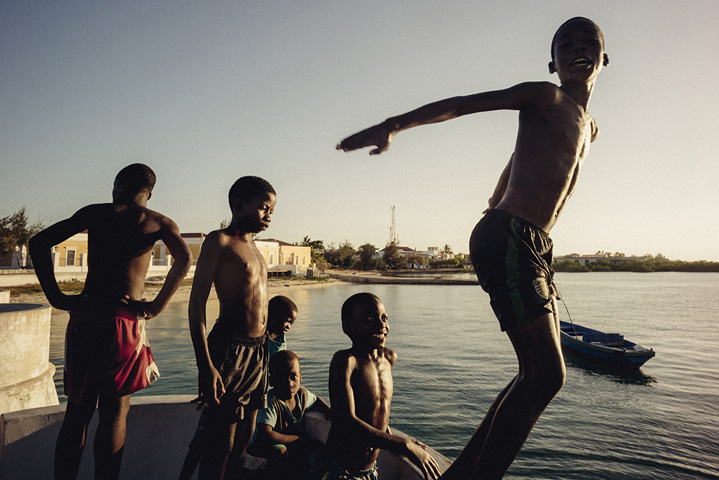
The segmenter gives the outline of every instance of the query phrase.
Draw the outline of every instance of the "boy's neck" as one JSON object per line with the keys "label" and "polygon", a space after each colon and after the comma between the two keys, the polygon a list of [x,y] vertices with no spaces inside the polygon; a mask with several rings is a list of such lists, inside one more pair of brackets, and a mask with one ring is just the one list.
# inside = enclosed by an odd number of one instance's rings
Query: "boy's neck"
{"label": "boy's neck", "polygon": [[372,360],[376,360],[379,356],[380,348],[375,348],[370,346],[366,346],[361,344],[353,343],[351,350],[354,356],[365,358]]}
{"label": "boy's neck", "polygon": [[228,232],[233,235],[239,237],[244,237],[245,240],[252,240],[252,236],[253,236],[255,232],[250,231],[239,222],[233,220],[227,228]]}
{"label": "boy's neck", "polygon": [[268,337],[273,340],[275,340],[281,336],[282,336],[282,333],[276,333],[268,332]]}
{"label": "boy's neck", "polygon": [[578,105],[585,109],[587,108],[594,86],[594,79],[590,83],[563,83],[560,85],[560,89],[573,99]]}

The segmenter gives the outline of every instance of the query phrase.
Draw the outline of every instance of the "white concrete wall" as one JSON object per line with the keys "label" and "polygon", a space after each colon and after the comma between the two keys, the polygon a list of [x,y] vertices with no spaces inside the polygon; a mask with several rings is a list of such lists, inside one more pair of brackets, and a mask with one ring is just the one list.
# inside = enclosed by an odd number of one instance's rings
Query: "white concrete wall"
{"label": "white concrete wall", "polygon": [[0,363],[0,413],[43,406],[55,405],[59,403],[53,379],[55,367],[49,360],[51,306],[47,304],[30,304],[8,303],[0,305]]}

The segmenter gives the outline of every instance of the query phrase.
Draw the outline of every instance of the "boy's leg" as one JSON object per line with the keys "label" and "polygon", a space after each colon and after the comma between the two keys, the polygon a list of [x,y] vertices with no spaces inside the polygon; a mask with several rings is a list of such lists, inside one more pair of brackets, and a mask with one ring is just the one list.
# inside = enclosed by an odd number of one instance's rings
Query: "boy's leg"
{"label": "boy's leg", "polygon": [[213,418],[208,424],[204,438],[207,440],[206,446],[202,455],[200,462],[198,476],[198,480],[220,480],[224,478],[229,456],[233,449],[237,423],[225,424],[217,418]]}
{"label": "boy's leg", "polygon": [[494,400],[481,423],[465,447],[460,454],[440,478],[445,480],[454,479],[467,479],[475,467],[483,448],[494,418],[495,412],[514,383],[517,379],[516,375]]}
{"label": "boy's leg", "polygon": [[513,345],[519,361],[519,373],[496,408],[487,436],[473,473],[472,478],[492,479],[501,479],[519,452],[536,422],[545,409],[564,384],[566,373],[560,342],[556,299],[552,299],[553,313],[546,314],[527,325],[508,330],[507,333]]}
{"label": "boy's leg", "polygon": [[189,448],[186,456],[178,479],[181,480],[190,480],[200,462],[206,446],[204,443],[192,443]]}
{"label": "boy's leg", "polygon": [[234,446],[229,456],[227,467],[227,474],[228,478],[238,478],[242,470],[243,460],[250,442],[254,433],[255,426],[258,410],[245,411],[244,418],[237,423],[234,441]]}
{"label": "boy's leg", "polygon": [[99,399],[98,408],[99,420],[94,443],[95,471],[96,478],[109,479],[118,479],[126,435],[126,421],[130,406],[130,394],[119,397],[112,392],[105,394],[101,394]]}
{"label": "boy's leg", "polygon": [[76,479],[86,439],[87,428],[94,413],[95,409],[95,404],[90,404],[80,405],[68,402],[62,425],[56,442],[54,470],[56,480],[72,480]]}

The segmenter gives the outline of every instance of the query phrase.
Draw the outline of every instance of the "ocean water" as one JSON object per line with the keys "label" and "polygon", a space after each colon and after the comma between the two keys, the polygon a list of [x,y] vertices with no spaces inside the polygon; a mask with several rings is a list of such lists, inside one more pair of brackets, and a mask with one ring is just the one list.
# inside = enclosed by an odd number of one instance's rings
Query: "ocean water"
{"label": "ocean water", "polygon": [[[540,419],[524,447],[506,475],[506,479],[719,479],[719,273],[557,273],[556,282],[574,322],[604,331],[623,333],[627,339],[654,349],[657,355],[636,372],[622,373],[567,357],[567,382]],[[387,345],[398,353],[398,361],[393,370],[395,388],[390,425],[424,441],[450,458],[457,456],[480,422],[496,394],[516,375],[516,359],[507,336],[501,332],[483,291],[477,286],[382,285],[342,285],[287,291],[298,306],[300,316],[288,335],[288,345],[301,359],[304,386],[328,400],[327,386],[328,366],[334,352],[350,345],[340,326],[340,308],[347,296],[360,291],[371,291],[383,300],[390,318],[390,332]],[[136,395],[189,394],[196,393],[196,368],[187,323],[187,303],[177,302],[147,324],[150,342],[162,375],[158,382]],[[68,314],[53,314],[51,361],[58,366],[56,381],[60,394],[64,329]],[[216,318],[217,304],[210,304],[207,318]],[[568,317],[560,302],[562,320]]]}

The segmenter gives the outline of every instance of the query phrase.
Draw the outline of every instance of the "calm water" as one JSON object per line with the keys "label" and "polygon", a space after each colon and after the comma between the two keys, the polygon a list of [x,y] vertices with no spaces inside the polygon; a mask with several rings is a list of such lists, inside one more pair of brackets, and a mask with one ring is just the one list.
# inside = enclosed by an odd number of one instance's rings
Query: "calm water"
{"label": "calm water", "polygon": [[[556,280],[574,321],[598,329],[623,333],[628,339],[655,349],[658,354],[633,375],[599,369],[568,358],[567,383],[542,416],[505,479],[718,479],[719,471],[719,274],[653,273],[595,273],[575,274],[559,273]],[[516,373],[516,360],[506,335],[500,332],[485,295],[478,286],[344,285],[289,292],[299,309],[299,319],[288,335],[288,346],[301,357],[304,386],[327,399],[327,368],[334,352],[350,345],[340,328],[339,307],[350,294],[367,290],[379,296],[386,306],[391,326],[388,344],[400,357],[393,371],[395,387],[391,424],[431,445],[449,457],[454,459],[471,435],[496,395]],[[162,315],[148,323],[148,335],[163,378],[140,394],[196,393],[196,371],[186,317],[187,303],[172,303]],[[67,314],[53,314],[51,361],[60,367],[56,379],[60,394],[63,338]],[[210,305],[208,319],[216,316],[216,305]]]}

